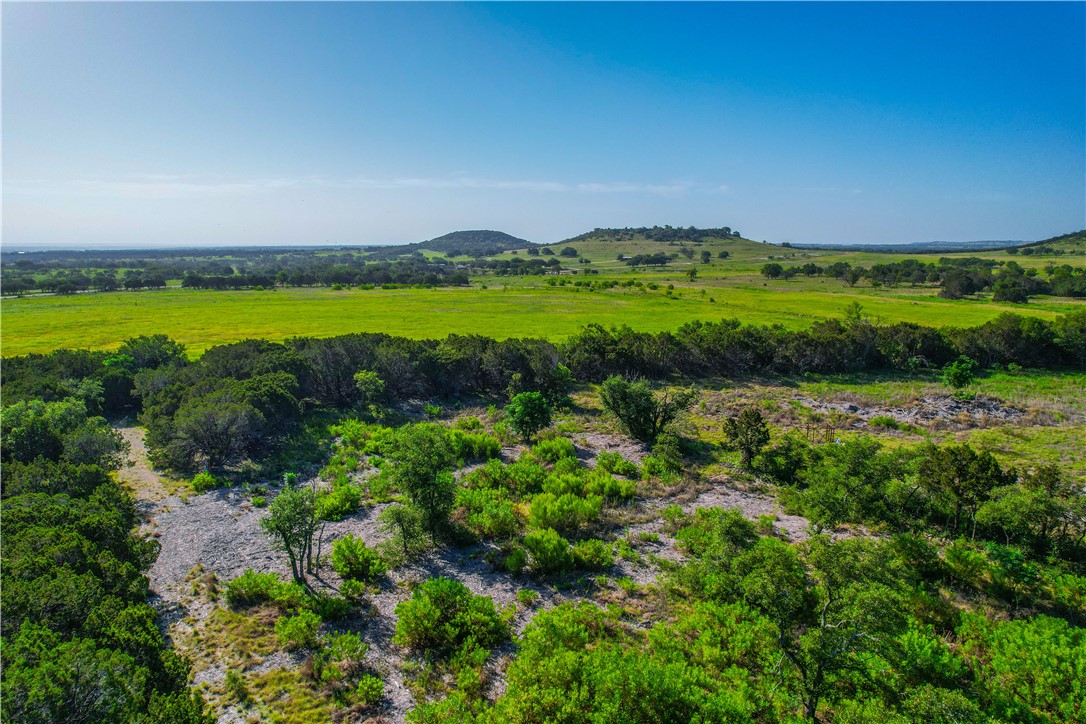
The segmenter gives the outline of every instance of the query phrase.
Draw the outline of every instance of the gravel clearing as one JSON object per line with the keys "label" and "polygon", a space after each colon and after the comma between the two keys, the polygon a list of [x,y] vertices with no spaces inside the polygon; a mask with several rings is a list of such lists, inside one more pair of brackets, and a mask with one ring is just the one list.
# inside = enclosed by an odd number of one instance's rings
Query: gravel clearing
{"label": "gravel clearing", "polygon": [[[258,523],[267,511],[253,506],[246,495],[235,489],[216,490],[200,495],[170,495],[155,472],[147,466],[142,443],[142,429],[127,428],[122,432],[133,447],[130,483],[138,496],[147,521],[142,529],[161,543],[161,552],[150,572],[153,602],[162,614],[169,638],[181,642],[213,612],[215,605],[192,595],[192,573],[214,574],[222,584],[250,568],[290,578],[285,556],[273,549]],[[433,576],[443,576],[459,580],[475,594],[491,596],[498,608],[513,608],[512,631],[520,635],[535,614],[563,602],[587,598],[576,591],[560,591],[548,584],[494,570],[486,560],[488,545],[481,544],[462,548],[439,548],[413,563],[395,569],[377,593],[369,596],[372,612],[346,624],[361,631],[370,648],[366,660],[386,683],[382,721],[401,722],[416,702],[403,677],[404,651],[393,644],[396,605],[409,598],[415,585]],[[782,514],[772,496],[736,489],[723,479],[712,479],[707,489],[689,490],[676,497],[647,499],[617,510],[617,518],[633,521],[618,528],[640,555],[631,560],[619,559],[608,577],[628,577],[640,585],[655,583],[660,573],[659,559],[677,562],[682,558],[672,537],[663,533],[662,509],[677,501],[686,513],[709,506],[738,507],[751,520],[765,514],[775,515],[778,532],[794,541],[807,537],[807,520]],[[345,520],[327,523],[321,532],[320,549],[327,555],[334,540],[351,532],[373,546],[385,540],[376,520],[386,505],[365,506]],[[616,451],[639,464],[648,453],[647,447],[616,436],[594,433],[576,437],[579,457],[592,466],[600,450]],[[510,642],[492,656],[490,696],[498,696],[504,689],[503,668],[516,649]],[[252,673],[299,666],[299,657],[279,652],[263,659],[248,671]],[[226,669],[215,663],[196,672],[196,683],[221,684]],[[327,565],[311,581],[316,588],[338,589],[339,580]],[[518,590],[535,590],[538,599],[530,608],[516,602]],[[237,707],[226,707],[218,721],[239,722]],[[507,462],[519,455],[520,449],[505,449],[502,456]]]}
{"label": "gravel clearing", "polygon": [[1004,422],[1016,420],[1026,415],[1024,411],[991,398],[981,397],[971,400],[959,400],[947,395],[930,395],[919,398],[913,405],[892,407],[862,405],[850,402],[830,402],[801,397],[796,399],[812,410],[823,413],[837,412],[855,418],[851,427],[862,427],[873,417],[890,417],[900,423],[922,426],[937,424],[966,428],[986,425],[990,421]]}

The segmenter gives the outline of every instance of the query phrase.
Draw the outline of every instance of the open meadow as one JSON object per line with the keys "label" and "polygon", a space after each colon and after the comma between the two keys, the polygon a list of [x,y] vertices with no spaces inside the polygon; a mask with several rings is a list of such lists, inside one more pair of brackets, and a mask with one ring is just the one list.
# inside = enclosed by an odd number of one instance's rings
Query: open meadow
{"label": "open meadow", "polygon": [[[213,345],[246,338],[261,338],[278,341],[294,336],[324,337],[357,332],[380,332],[413,338],[440,338],[450,334],[480,334],[496,338],[537,337],[559,341],[587,324],[628,325],[638,331],[670,331],[689,321],[734,318],[746,323],[779,324],[791,329],[803,328],[820,319],[843,316],[848,305],[859,302],[867,314],[885,323],[906,321],[936,327],[978,325],[1008,311],[1049,319],[1086,306],[1084,299],[1038,297],[1023,305],[991,301],[990,294],[959,300],[942,299],[933,286],[849,286],[839,280],[820,276],[767,280],[758,274],[757,268],[782,250],[745,241],[733,257],[704,264],[683,259],[659,270],[633,269],[614,260],[616,247],[628,256],[641,247],[609,243],[609,260],[585,241],[585,256],[597,258],[589,266],[563,258],[563,276],[472,276],[469,287],[375,289],[315,287],[285,287],[272,290],[217,291],[168,288],[159,290],[9,297],[2,299],[3,357],[62,348],[113,349],[130,336],[163,333],[187,345],[193,355]],[[738,243],[720,242],[706,247],[736,250]],[[850,254],[835,254],[834,259],[856,259]],[[598,274],[574,275],[587,267]],[[786,263],[803,263],[800,257]]]}

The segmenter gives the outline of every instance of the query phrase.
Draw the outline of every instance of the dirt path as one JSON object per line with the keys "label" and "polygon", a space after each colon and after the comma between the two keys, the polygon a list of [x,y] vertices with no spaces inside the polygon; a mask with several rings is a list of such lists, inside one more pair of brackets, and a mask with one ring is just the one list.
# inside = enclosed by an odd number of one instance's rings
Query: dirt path
{"label": "dirt path", "polygon": [[147,513],[169,495],[169,490],[161,475],[153,470],[149,463],[144,439],[145,431],[142,427],[130,426],[114,426],[129,445],[128,461],[118,472],[118,480],[132,491],[140,503],[144,504]]}

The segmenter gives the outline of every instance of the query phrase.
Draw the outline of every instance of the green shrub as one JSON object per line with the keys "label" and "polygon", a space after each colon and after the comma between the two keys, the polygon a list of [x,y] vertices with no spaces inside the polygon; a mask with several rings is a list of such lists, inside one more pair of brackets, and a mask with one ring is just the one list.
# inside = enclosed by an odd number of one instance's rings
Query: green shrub
{"label": "green shrub", "polygon": [[867,423],[869,427],[888,430],[898,430],[900,427],[900,423],[893,417],[886,415],[871,417]]}
{"label": "green shrub", "polygon": [[979,586],[982,578],[988,569],[988,559],[982,552],[972,549],[966,541],[960,539],[945,549],[946,562],[952,574],[960,580],[975,586]]}
{"label": "green shrub", "polygon": [[280,583],[272,588],[271,597],[277,607],[284,611],[297,611],[310,607],[311,599],[306,588],[297,582],[292,581],[288,583]]}
{"label": "green shrub", "polygon": [[332,595],[324,592],[316,592],[310,599],[308,605],[310,610],[318,615],[322,621],[338,621],[347,617],[352,612],[353,602],[344,597]]}
{"label": "green shrub", "polygon": [[551,422],[551,410],[544,396],[538,392],[524,392],[515,396],[505,409],[506,419],[514,432],[522,437],[529,437],[541,429],[548,427]]}
{"label": "green shrub", "polygon": [[304,609],[296,615],[280,617],[275,626],[275,632],[281,644],[289,649],[313,649],[318,645],[318,631],[322,621],[318,614]]}
{"label": "green shrub", "polygon": [[945,365],[942,371],[942,380],[945,385],[954,389],[958,390],[971,384],[975,381],[976,377],[975,373],[979,365],[976,361],[967,356],[963,355],[956,360]]}
{"label": "green shrub", "polygon": [[250,567],[241,575],[232,580],[227,584],[225,596],[228,605],[234,608],[242,608],[254,606],[272,599],[273,590],[281,584],[277,575],[273,573],[257,573]]}
{"label": "green shrub", "polygon": [[519,528],[513,504],[506,496],[503,488],[481,488],[477,489],[461,488],[457,494],[457,505],[466,511],[466,527],[479,537],[493,539],[505,539],[515,535]]}
{"label": "green shrub", "polygon": [[635,478],[638,476],[639,472],[637,465],[627,460],[619,452],[614,452],[602,451],[597,456],[597,467],[607,472],[618,475]]}
{"label": "green shrub", "polygon": [[536,572],[542,574],[558,573],[572,568],[573,559],[569,543],[557,532],[550,528],[530,532],[523,540],[524,546],[529,555],[531,568]]}
{"label": "green shrub", "polygon": [[522,547],[515,547],[507,554],[503,562],[504,568],[510,573],[516,574],[521,572],[527,564],[527,553]]}
{"label": "green shrub", "polygon": [[517,591],[516,597],[518,602],[522,605],[528,607],[535,605],[537,603],[539,596],[535,590],[525,588]]}
{"label": "green shrub", "polygon": [[366,584],[359,580],[347,579],[341,585],[339,591],[340,595],[346,600],[352,603],[356,604],[364,600],[367,591]]}
{"label": "green shrub", "polygon": [[337,485],[331,492],[320,494],[317,499],[317,514],[320,519],[331,521],[338,520],[356,511],[361,501],[361,491],[356,487],[349,484]]}
{"label": "green shrub", "polygon": [[368,547],[362,539],[348,532],[346,536],[335,541],[332,546],[331,561],[334,568],[343,579],[367,582],[373,582],[382,578],[387,572],[387,564],[375,550]]}
{"label": "green shrub", "polygon": [[617,479],[603,471],[597,470],[589,473],[584,477],[583,494],[588,495],[597,495],[609,500],[628,499],[634,496],[636,488],[632,481],[623,479]]}
{"label": "green shrub", "polygon": [[508,629],[498,614],[490,597],[473,595],[467,587],[455,580],[440,577],[429,579],[416,588],[410,600],[401,603],[394,609],[398,618],[393,643],[447,658],[464,648],[471,649],[478,647],[489,649],[508,638]]}
{"label": "green shrub", "polygon": [[663,509],[662,515],[668,527],[668,531],[673,533],[686,524],[687,519],[681,507],[677,504],[672,504]]}
{"label": "green shrub", "polygon": [[368,674],[363,674],[358,683],[355,690],[355,697],[358,704],[365,706],[371,706],[379,701],[384,695],[384,690],[383,682],[375,676]]}
{"label": "green shrub", "polygon": [[600,571],[610,568],[614,565],[614,557],[611,544],[595,539],[589,539],[575,544],[572,549],[572,553],[575,566],[580,569],[592,571]]}
{"label": "green shrub", "polygon": [[455,456],[460,459],[493,459],[501,455],[501,444],[498,439],[488,434],[467,432],[457,429],[450,430],[450,436]]}
{"label": "green shrub", "polygon": [[264,496],[253,496],[251,500],[253,506],[259,508],[265,507],[267,501]]}
{"label": "green shrub", "polygon": [[584,525],[597,519],[602,505],[602,497],[596,496],[580,497],[569,493],[557,496],[551,493],[541,493],[534,496],[531,501],[529,518],[532,525],[539,528],[552,528],[564,532],[572,532]]}
{"label": "green shrub", "polygon": [[235,669],[229,669],[226,673],[224,685],[225,690],[228,697],[235,701],[244,702],[248,700],[249,696],[249,692],[243,676],[240,672]]}
{"label": "green shrub", "polygon": [[532,449],[532,453],[534,457],[545,462],[554,463],[563,458],[575,458],[576,454],[573,442],[567,438],[561,437],[557,437],[550,440],[543,440],[536,444]]}
{"label": "green shrub", "polygon": [[202,493],[222,486],[222,482],[209,472],[201,472],[194,476],[191,482],[191,486],[194,491],[198,493]]}
{"label": "green shrub", "polygon": [[534,461],[523,459],[505,467],[506,480],[505,484],[513,495],[523,496],[532,494],[542,489],[543,483],[547,476],[547,472],[544,468]]}
{"label": "green shrub", "polygon": [[667,471],[675,473],[681,472],[684,463],[681,437],[670,431],[664,431],[657,438],[651,449],[652,456],[662,464]]}

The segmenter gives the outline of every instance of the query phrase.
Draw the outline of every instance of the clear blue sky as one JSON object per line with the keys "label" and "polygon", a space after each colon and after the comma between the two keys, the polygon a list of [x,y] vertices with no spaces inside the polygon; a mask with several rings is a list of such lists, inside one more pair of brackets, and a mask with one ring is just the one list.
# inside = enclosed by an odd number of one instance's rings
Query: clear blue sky
{"label": "clear blue sky", "polygon": [[3,11],[3,243],[97,247],[309,243],[359,244],[413,242],[458,229],[490,228],[546,243],[597,227],[654,225],[732,226],[750,238],[797,242],[900,242],[934,240],[1038,239],[1086,227],[1086,7],[1083,3],[435,4],[4,4]]}

